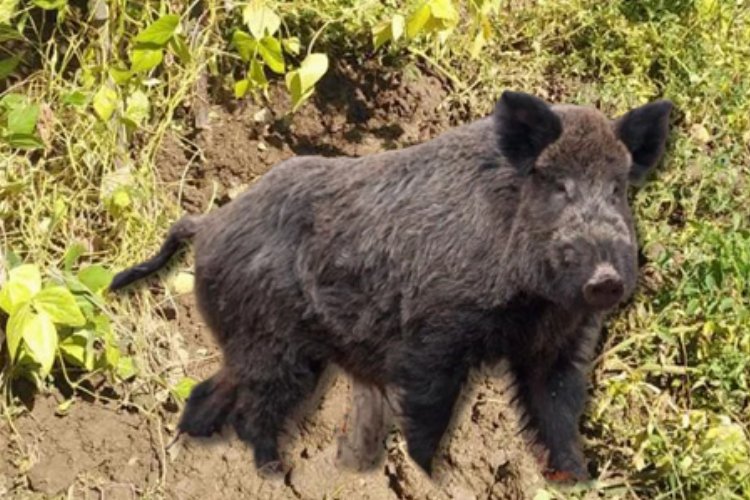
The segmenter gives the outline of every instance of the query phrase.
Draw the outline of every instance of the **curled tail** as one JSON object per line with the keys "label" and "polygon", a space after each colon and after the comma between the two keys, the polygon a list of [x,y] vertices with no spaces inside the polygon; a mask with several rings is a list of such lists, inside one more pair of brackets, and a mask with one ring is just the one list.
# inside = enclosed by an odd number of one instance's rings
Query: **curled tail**
{"label": "curled tail", "polygon": [[169,260],[179,249],[184,240],[192,238],[196,234],[199,224],[200,216],[184,216],[171,227],[167,236],[158,253],[151,258],[141,263],[126,269],[115,275],[109,287],[110,290],[117,290],[122,288],[157,271],[165,265]]}

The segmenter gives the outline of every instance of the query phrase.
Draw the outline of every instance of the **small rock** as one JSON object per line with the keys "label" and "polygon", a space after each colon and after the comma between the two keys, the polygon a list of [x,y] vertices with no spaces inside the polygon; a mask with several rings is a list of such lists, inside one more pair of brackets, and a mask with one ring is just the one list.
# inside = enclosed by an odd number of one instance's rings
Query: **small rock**
{"label": "small rock", "polygon": [[78,473],[75,467],[75,461],[66,455],[62,454],[55,454],[45,458],[30,469],[27,475],[32,490],[50,496],[56,495],[67,489],[74,481]]}

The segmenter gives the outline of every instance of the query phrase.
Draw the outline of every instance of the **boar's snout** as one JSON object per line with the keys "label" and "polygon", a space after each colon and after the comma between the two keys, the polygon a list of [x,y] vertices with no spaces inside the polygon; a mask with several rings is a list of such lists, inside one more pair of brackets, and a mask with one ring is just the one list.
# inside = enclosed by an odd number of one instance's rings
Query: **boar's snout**
{"label": "boar's snout", "polygon": [[623,280],[617,271],[609,264],[599,264],[593,274],[583,287],[583,297],[587,304],[597,309],[609,309],[618,304],[624,295],[625,289]]}

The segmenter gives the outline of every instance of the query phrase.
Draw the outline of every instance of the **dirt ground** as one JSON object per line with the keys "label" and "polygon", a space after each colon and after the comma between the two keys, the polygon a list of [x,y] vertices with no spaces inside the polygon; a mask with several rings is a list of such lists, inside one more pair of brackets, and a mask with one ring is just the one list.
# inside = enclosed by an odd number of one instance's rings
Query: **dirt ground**
{"label": "dirt ground", "polygon": [[[15,420],[12,426],[0,427],[0,498],[64,498],[121,499],[139,498],[212,499],[249,498],[266,499],[476,499],[493,498],[512,499],[531,498],[543,484],[530,454],[518,433],[517,418],[508,403],[507,382],[498,369],[476,373],[462,397],[453,425],[436,460],[436,478],[431,482],[408,461],[401,435],[393,428],[384,443],[385,459],[370,473],[354,473],[335,467],[334,458],[349,404],[349,380],[334,369],[300,418],[290,424],[283,448],[285,462],[293,467],[283,479],[263,480],[255,473],[251,452],[229,430],[210,440],[182,439],[165,451],[180,413],[172,411],[153,417],[101,403],[76,402],[65,416],[56,416],[58,400],[53,394],[38,397],[32,410]],[[443,83],[438,78],[407,70],[386,72],[379,68],[352,68],[340,66],[325,78],[311,103],[287,121],[281,111],[289,108],[284,90],[270,89],[274,110],[253,104],[207,106],[208,125],[183,135],[166,134],[157,162],[162,182],[174,192],[187,212],[205,211],[212,203],[225,203],[280,160],[296,154],[361,155],[423,141],[465,118],[465,110],[449,102]],[[188,295],[181,297],[177,308],[165,316],[182,336],[189,359],[207,358],[211,361],[192,364],[189,375],[199,380],[213,372],[220,363],[215,345]]]}

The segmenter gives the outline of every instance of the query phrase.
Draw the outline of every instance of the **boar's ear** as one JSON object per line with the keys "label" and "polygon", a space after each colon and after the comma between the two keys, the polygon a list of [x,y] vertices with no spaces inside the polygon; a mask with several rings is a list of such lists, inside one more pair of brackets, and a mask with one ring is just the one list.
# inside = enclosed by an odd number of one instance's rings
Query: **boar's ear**
{"label": "boar's ear", "polygon": [[642,183],[663,154],[668,133],[669,116],[673,106],[669,100],[659,100],[634,109],[619,118],[615,122],[615,130],[618,137],[630,151],[632,158],[632,164],[630,174],[630,182],[637,185]]}
{"label": "boar's ear", "polygon": [[494,112],[495,127],[501,153],[517,168],[523,173],[528,173],[533,166],[535,160],[544,148],[556,140],[562,134],[562,124],[560,119],[543,100],[525,93],[505,91],[496,105]]}

